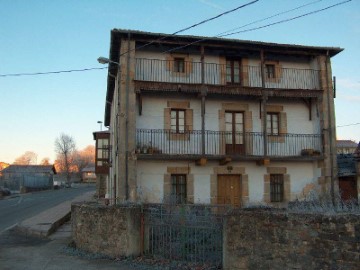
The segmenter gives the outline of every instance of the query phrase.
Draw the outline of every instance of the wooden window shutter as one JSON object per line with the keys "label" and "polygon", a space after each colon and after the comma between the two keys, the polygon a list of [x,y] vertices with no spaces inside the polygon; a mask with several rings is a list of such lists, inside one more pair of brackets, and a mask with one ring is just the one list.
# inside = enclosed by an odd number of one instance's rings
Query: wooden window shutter
{"label": "wooden window shutter", "polygon": [[245,111],[244,114],[245,122],[244,120],[245,124],[245,132],[252,132],[252,112],[250,111]]}
{"label": "wooden window shutter", "polygon": [[282,134],[286,134],[287,132],[287,117],[285,112],[280,112],[279,115],[279,119],[280,117],[279,122],[280,122],[279,129],[279,133]]}
{"label": "wooden window shutter", "polygon": [[187,57],[186,59],[185,57],[185,73],[188,74],[192,73],[193,58],[191,58]]}
{"label": "wooden window shutter", "polygon": [[166,130],[170,130],[171,126],[171,108],[164,108],[164,129]]}
{"label": "wooden window shutter", "polygon": [[193,110],[191,109],[186,109],[186,117],[185,115],[186,119],[185,118],[186,129],[188,131],[192,131],[193,129]]}
{"label": "wooden window shutter", "polygon": [[168,71],[172,71],[173,63],[173,58],[170,56],[166,56],[166,64],[165,62],[166,66],[166,70]]}

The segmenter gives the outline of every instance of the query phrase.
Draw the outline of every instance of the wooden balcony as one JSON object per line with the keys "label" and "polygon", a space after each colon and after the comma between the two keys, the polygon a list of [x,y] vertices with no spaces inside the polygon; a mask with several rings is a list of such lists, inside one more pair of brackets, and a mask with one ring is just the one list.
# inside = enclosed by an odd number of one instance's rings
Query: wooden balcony
{"label": "wooden balcony", "polygon": [[265,158],[278,159],[301,159],[308,160],[319,159],[322,155],[322,142],[321,135],[317,134],[290,134],[268,135],[268,142],[266,148],[264,146],[264,137],[263,133],[251,132],[253,133],[238,133],[214,131],[205,131],[204,135],[200,130],[188,131],[181,133],[175,133],[171,130],[153,129],[137,129],[136,134],[136,151],[138,158],[149,159],[197,159],[203,157],[210,159],[220,159],[226,157],[230,157],[235,160],[253,160]]}
{"label": "wooden balcony", "polygon": [[202,84],[207,85],[209,93],[228,94],[234,94],[261,95],[259,90],[264,89],[270,92],[276,90],[282,93],[273,94],[276,95],[310,97],[315,97],[319,95],[321,90],[320,79],[320,70],[306,69],[284,68],[276,67],[270,75],[265,72],[263,84],[260,66],[241,66],[236,72],[239,76],[234,79],[228,74],[226,65],[211,63],[189,62],[184,62],[182,67],[181,72],[174,71],[174,61],[151,59],[142,59],[138,58],[136,61],[134,78],[137,91],[181,91],[200,92]]}

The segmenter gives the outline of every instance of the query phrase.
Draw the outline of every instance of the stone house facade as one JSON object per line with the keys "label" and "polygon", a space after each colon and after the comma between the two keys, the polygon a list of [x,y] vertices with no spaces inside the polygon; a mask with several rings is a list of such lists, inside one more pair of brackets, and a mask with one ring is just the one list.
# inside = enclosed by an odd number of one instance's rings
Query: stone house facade
{"label": "stone house facade", "polygon": [[239,206],[255,203],[266,203],[274,205],[285,205],[289,201],[303,197],[311,188],[318,188],[323,192],[332,192],[337,189],[335,135],[334,101],[330,58],[341,52],[342,48],[305,46],[203,37],[171,35],[114,29],[111,32],[110,59],[105,107],[105,125],[109,127],[110,144],[109,173],[106,184],[106,194],[113,202],[136,201],[159,203],[170,201],[178,203],[228,204]]}

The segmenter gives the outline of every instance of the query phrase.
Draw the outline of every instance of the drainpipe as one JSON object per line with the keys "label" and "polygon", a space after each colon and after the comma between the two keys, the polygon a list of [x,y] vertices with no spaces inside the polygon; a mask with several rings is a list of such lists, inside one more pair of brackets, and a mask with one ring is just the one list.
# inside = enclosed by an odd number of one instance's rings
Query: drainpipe
{"label": "drainpipe", "polygon": [[129,136],[128,132],[129,112],[129,91],[130,77],[129,79],[130,73],[130,32],[128,32],[127,49],[128,50],[127,55],[127,69],[126,82],[125,103],[125,200],[128,201],[129,197],[129,191],[128,170],[128,155],[129,157],[128,148],[129,150],[128,143],[128,136]]}
{"label": "drainpipe", "polygon": [[331,183],[330,190],[332,202],[333,205],[335,205],[335,191],[334,166],[334,159],[333,155],[334,151],[333,146],[333,138],[334,134],[333,130],[332,121],[331,106],[330,93],[331,89],[329,83],[328,69],[329,59],[329,52],[327,49],[325,65],[326,79],[327,96],[328,116],[328,133],[329,141],[330,169],[330,173]]}
{"label": "drainpipe", "polygon": [[[118,92],[117,109],[115,110],[116,114],[115,124],[116,138],[115,160],[115,163],[113,160],[113,164],[115,173],[113,177],[113,191],[114,199],[113,203],[116,204],[117,193],[116,186],[117,176],[119,176],[120,175],[118,170],[119,168],[119,144],[121,136],[120,131],[119,133],[120,127],[120,119],[119,119],[121,108],[121,69],[119,64],[117,64],[117,88]],[[121,59],[120,55],[118,63],[120,63]]]}
{"label": "drainpipe", "polygon": [[201,122],[202,134],[201,132],[202,138],[202,156],[205,156],[205,101],[206,91],[204,73],[205,72],[204,70],[205,66],[204,61],[204,47],[202,44],[201,49]]}
{"label": "drainpipe", "polygon": [[261,70],[262,90],[262,104],[263,108],[262,113],[263,136],[264,157],[265,159],[267,156],[267,147],[268,143],[267,134],[267,110],[266,105],[267,107],[267,93],[265,90],[266,85],[265,82],[265,72],[264,68],[265,68],[264,56],[264,52],[262,49],[260,53],[261,61]]}

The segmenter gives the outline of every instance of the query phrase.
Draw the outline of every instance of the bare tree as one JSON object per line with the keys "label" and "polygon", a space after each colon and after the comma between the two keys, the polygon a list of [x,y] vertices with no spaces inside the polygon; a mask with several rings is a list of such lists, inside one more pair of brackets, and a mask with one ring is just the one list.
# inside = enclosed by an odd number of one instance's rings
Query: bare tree
{"label": "bare tree", "polygon": [[91,145],[88,145],[88,146],[83,149],[84,150],[76,151],[73,156],[74,165],[76,165],[78,172],[81,173],[82,169],[83,169],[89,165],[95,163],[95,146]]}
{"label": "bare tree", "polygon": [[74,139],[69,135],[62,133],[55,141],[55,150],[61,160],[62,165],[63,164],[66,175],[67,182],[70,183],[71,158],[72,154],[76,151],[76,145]]}
{"label": "bare tree", "polygon": [[15,159],[14,164],[19,165],[35,165],[37,162],[37,154],[31,151],[26,151],[24,154]]}
{"label": "bare tree", "polygon": [[40,163],[40,165],[50,165],[50,159],[47,157],[45,157],[45,159],[44,157]]}

